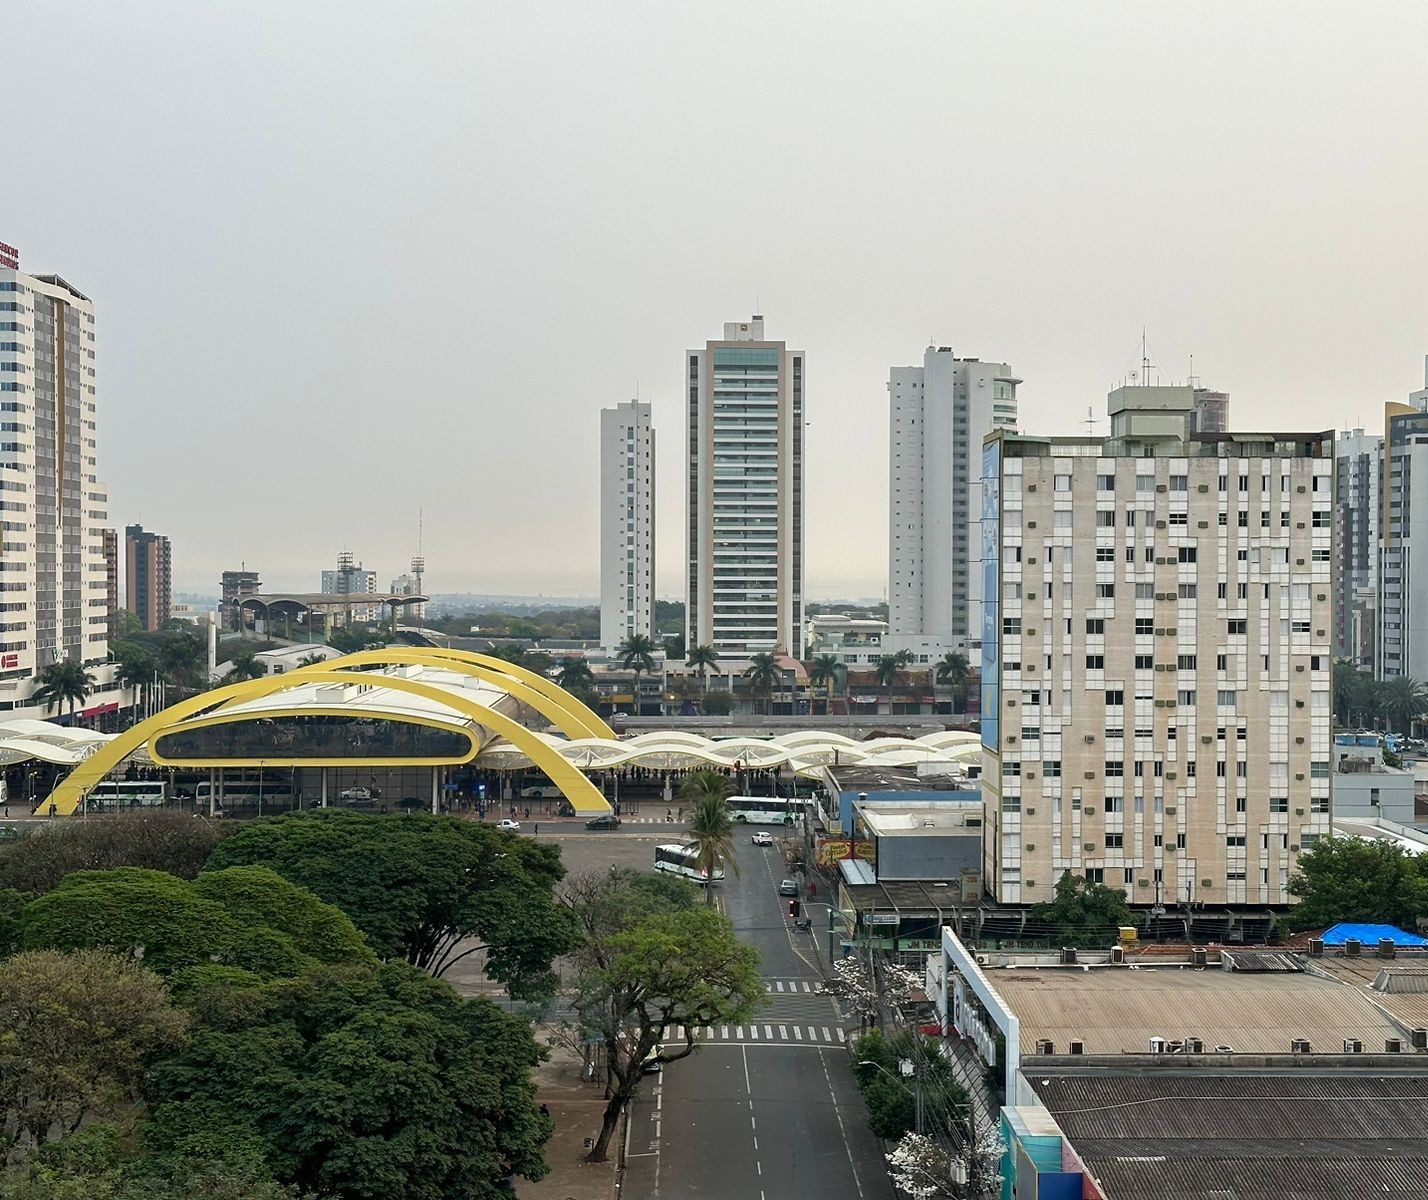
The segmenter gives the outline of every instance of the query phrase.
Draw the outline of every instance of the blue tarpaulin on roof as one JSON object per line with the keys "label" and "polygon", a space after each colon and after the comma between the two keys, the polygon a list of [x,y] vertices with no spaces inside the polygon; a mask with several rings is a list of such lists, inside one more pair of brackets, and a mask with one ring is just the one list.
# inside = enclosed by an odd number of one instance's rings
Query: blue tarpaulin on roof
{"label": "blue tarpaulin on roof", "polygon": [[1385,924],[1367,924],[1341,923],[1326,931],[1323,936],[1324,943],[1329,946],[1340,946],[1350,939],[1357,939],[1363,944],[1371,947],[1383,939],[1389,939],[1398,947],[1428,947],[1428,938]]}

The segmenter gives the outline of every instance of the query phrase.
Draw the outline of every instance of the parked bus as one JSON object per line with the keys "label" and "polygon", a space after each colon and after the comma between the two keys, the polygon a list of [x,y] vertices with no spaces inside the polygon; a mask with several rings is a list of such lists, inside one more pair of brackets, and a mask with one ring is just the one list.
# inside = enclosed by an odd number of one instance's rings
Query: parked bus
{"label": "parked bus", "polygon": [[731,820],[741,823],[773,825],[784,825],[792,823],[805,815],[808,802],[784,797],[760,797],[735,795],[726,798],[726,804]]}
{"label": "parked bus", "polygon": [[260,782],[251,780],[225,782],[215,785],[206,780],[197,784],[195,791],[195,804],[199,812],[209,811],[211,797],[215,802],[215,807],[220,810],[229,807],[255,807],[260,803],[271,806],[275,809],[293,808],[293,790],[290,784],[271,781]]}
{"label": "parked bus", "polygon": [[142,807],[161,807],[166,803],[168,796],[166,781],[161,779],[132,782],[105,779],[96,784],[87,794],[85,804],[88,812],[110,812]]}
{"label": "parked bus", "polygon": [[[697,852],[692,848],[676,843],[656,846],[654,854],[654,869],[667,871],[689,879],[698,884],[704,885],[708,883],[707,873],[696,865]],[[723,881],[725,873],[722,868],[716,868],[713,877],[714,882]]]}

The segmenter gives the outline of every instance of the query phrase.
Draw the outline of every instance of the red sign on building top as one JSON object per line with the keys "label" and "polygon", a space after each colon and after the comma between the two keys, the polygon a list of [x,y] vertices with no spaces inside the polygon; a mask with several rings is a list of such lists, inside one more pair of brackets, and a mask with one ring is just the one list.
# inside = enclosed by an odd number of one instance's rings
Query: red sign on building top
{"label": "red sign on building top", "polygon": [[0,266],[19,270],[19,250],[0,241]]}

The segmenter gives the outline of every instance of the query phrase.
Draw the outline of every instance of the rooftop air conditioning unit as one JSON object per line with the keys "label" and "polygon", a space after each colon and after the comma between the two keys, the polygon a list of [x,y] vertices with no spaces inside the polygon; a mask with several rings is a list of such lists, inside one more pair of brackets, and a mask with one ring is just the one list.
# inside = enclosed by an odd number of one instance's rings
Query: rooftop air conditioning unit
{"label": "rooftop air conditioning unit", "polygon": [[1187,1053],[1194,1054],[1204,1053],[1204,1040],[1198,1037],[1188,1037],[1185,1043],[1185,1049]]}
{"label": "rooftop air conditioning unit", "polygon": [[1348,938],[1344,944],[1344,954],[1348,957],[1360,957],[1362,948],[1361,940],[1354,938]]}
{"label": "rooftop air conditioning unit", "polygon": [[1068,1047],[1068,1053],[1072,1055],[1084,1055],[1084,1041],[1077,1039],[1069,1040]]}
{"label": "rooftop air conditioning unit", "polygon": [[1085,734],[1084,737],[1084,742],[1087,744],[1093,744],[1095,740],[1094,734]]}
{"label": "rooftop air conditioning unit", "polygon": [[1402,1052],[1403,1046],[1402,1040],[1398,1038],[1387,1038],[1384,1047],[1386,1053],[1391,1053],[1396,1054]]}
{"label": "rooftop air conditioning unit", "polygon": [[1349,1039],[1347,1038],[1343,1040],[1343,1052],[1346,1054],[1359,1054],[1363,1053],[1363,1042],[1358,1039]]}
{"label": "rooftop air conditioning unit", "polygon": [[1055,1052],[1053,1040],[1043,1038],[1036,1041],[1036,1053],[1039,1055],[1051,1055]]}
{"label": "rooftop air conditioning unit", "polygon": [[1201,947],[1193,947],[1191,953],[1192,965],[1197,968],[1204,968],[1207,964],[1207,952],[1205,948]]}
{"label": "rooftop air conditioning unit", "polygon": [[1377,949],[1378,956],[1382,958],[1394,958],[1396,954],[1396,949],[1394,941],[1390,938],[1379,938]]}
{"label": "rooftop air conditioning unit", "polygon": [[976,954],[976,961],[979,966],[986,966],[989,962],[989,957],[985,954]]}
{"label": "rooftop air conditioning unit", "polygon": [[1309,953],[1311,957],[1322,957],[1324,953],[1324,940],[1321,938],[1311,938],[1309,942]]}
{"label": "rooftop air conditioning unit", "polygon": [[1164,1054],[1166,1045],[1166,1039],[1158,1036],[1153,1036],[1149,1038],[1149,1053],[1154,1054]]}
{"label": "rooftop air conditioning unit", "polygon": [[1123,964],[1125,959],[1125,954],[1124,947],[1120,945],[1114,945],[1110,951],[1110,962],[1114,964]]}
{"label": "rooftop air conditioning unit", "polygon": [[1307,1054],[1311,1052],[1311,1042],[1307,1039],[1296,1039],[1291,1042],[1291,1052],[1295,1054]]}
{"label": "rooftop air conditioning unit", "polygon": [[1062,965],[1074,965],[1077,961],[1077,950],[1073,947],[1063,947],[1060,952],[1060,961]]}

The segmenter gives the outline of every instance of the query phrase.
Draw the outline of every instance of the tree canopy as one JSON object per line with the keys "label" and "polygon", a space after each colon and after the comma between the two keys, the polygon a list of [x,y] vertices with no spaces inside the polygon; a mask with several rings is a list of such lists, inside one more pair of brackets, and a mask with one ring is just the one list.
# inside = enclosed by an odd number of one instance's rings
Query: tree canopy
{"label": "tree canopy", "polygon": [[184,968],[217,962],[268,977],[292,976],[320,962],[373,962],[373,956],[347,915],[264,867],[239,867],[187,881],[159,871],[131,868],[71,874],[52,890],[27,905],[17,916],[20,944],[27,949],[75,950],[98,947],[141,958],[146,966],[165,975]]}
{"label": "tree canopy", "polygon": [[320,811],[251,822],[216,848],[208,865],[214,869],[259,862],[349,914],[381,959],[406,961],[438,976],[475,949],[485,949],[487,972],[507,985],[513,995],[539,996],[552,987],[551,962],[573,946],[574,934],[569,913],[556,903],[553,890],[563,875],[557,847],[506,833],[486,824],[424,814],[386,815]]}
{"label": "tree canopy", "polygon": [[187,1018],[170,1004],[166,989],[159,977],[132,960],[93,950],[70,954],[44,951],[16,955],[0,962],[0,1113],[7,1159],[57,1137],[73,1133],[86,1118],[114,1118],[132,1102],[149,1055],[160,1048],[178,1044],[186,1034]]}
{"label": "tree canopy", "polygon": [[[647,1058],[666,1064],[686,1057],[695,1050],[694,1027],[741,1022],[752,1016],[764,995],[755,949],[739,942],[728,919],[713,909],[697,905],[691,888],[680,880],[662,881],[614,869],[576,877],[568,883],[563,893],[582,935],[575,956],[574,1004],[582,1030],[602,1041],[611,1081],[601,1131],[590,1154],[591,1161],[603,1161],[621,1114],[635,1095]],[[682,1040],[670,1045],[663,1041],[678,1026],[685,1028]]]}
{"label": "tree canopy", "polygon": [[1395,843],[1347,837],[1323,838],[1301,854],[1288,886],[1301,902],[1289,913],[1289,924],[1298,929],[1323,928],[1341,922],[1387,923],[1411,929],[1419,916],[1428,914],[1428,866]]}
{"label": "tree canopy", "polygon": [[196,876],[225,831],[221,826],[182,813],[156,810],[142,813],[89,817],[81,821],[50,822],[23,838],[0,846],[0,888],[14,888],[22,892],[39,893],[49,891],[68,875],[80,870],[106,870],[125,866],[161,870],[188,880]]}
{"label": "tree canopy", "polygon": [[1065,872],[1057,882],[1054,901],[1033,906],[1030,919],[1035,924],[1031,934],[1054,940],[1066,945],[1108,945],[1116,940],[1119,927],[1134,923],[1124,892]]}
{"label": "tree canopy", "polygon": [[204,1157],[216,1136],[257,1143],[276,1177],[335,1200],[447,1200],[451,1197],[492,1198],[505,1195],[498,1182],[512,1172],[537,1180],[548,1170],[540,1150],[551,1129],[549,1119],[536,1112],[530,1071],[542,1057],[525,1020],[502,1012],[485,999],[463,1001],[446,985],[400,962],[371,970],[322,968],[296,979],[250,986],[245,1022],[199,1027],[182,1053],[155,1065],[146,1092],[154,1116],[149,1141],[154,1153],[175,1157]]}

